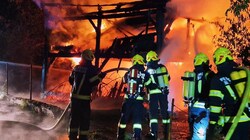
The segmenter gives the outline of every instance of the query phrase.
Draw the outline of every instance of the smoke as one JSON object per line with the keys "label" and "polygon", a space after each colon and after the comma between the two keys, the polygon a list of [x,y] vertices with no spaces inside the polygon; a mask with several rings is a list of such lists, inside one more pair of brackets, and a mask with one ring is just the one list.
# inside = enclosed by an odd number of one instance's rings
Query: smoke
{"label": "smoke", "polygon": [[214,20],[214,19],[223,17],[226,15],[224,15],[226,10],[229,6],[230,2],[229,0],[204,0],[200,1],[194,0],[171,0],[171,1],[168,5],[168,6],[175,7],[180,18],[181,17],[188,17],[196,19],[200,19],[203,18],[207,20]]}
{"label": "smoke", "polygon": [[181,79],[185,71],[193,71],[193,60],[196,54],[202,52],[206,54],[210,58],[210,62],[213,66],[212,55],[216,48],[212,42],[212,37],[218,33],[218,31],[213,23],[217,21],[225,18],[225,12],[229,5],[229,0],[204,0],[200,1],[194,0],[173,0],[166,6],[176,9],[176,18],[171,27],[171,31],[167,35],[165,41],[165,48],[160,54],[160,58],[162,63],[166,65],[169,71],[171,77],[170,86],[170,94],[169,99],[173,98],[179,102],[174,103],[181,108],[183,108],[182,95],[182,90],[183,82]]}
{"label": "smoke", "polygon": [[[94,12],[98,12],[98,4],[102,5],[103,4],[107,5],[121,2],[129,2],[129,0],[124,1],[106,0],[88,0],[84,1],[80,0],[33,0],[37,5],[44,10],[45,16],[45,25],[47,29],[51,30],[50,43],[52,46],[61,45],[59,46],[71,45],[75,46],[73,51],[77,52],[81,51],[86,48],[95,49],[95,42],[96,34],[94,28],[88,20],[65,20],[64,17],[73,17],[82,16],[87,13]],[[124,34],[117,30],[116,29],[119,23],[122,19],[111,19],[107,20],[102,20],[102,29],[101,48],[106,48],[112,45],[113,39],[117,37],[124,37]],[[45,4],[42,8],[43,3],[48,3],[69,4],[75,6],[64,6],[66,5],[50,6]],[[111,8],[116,8],[113,6],[103,6],[101,10],[107,10]],[[94,19],[95,27],[97,24],[97,20]]]}
{"label": "smoke", "polygon": [[[36,139],[37,140],[43,139],[50,140],[54,140],[61,135],[62,136],[63,135],[58,132],[52,131],[51,132],[45,131],[40,128],[44,127],[48,127],[56,122],[56,118],[53,118],[50,116],[37,115],[36,113],[29,110],[25,110],[14,104],[8,100],[0,100],[0,126],[1,140],[8,140],[12,139],[21,140],[32,140]],[[64,133],[66,133],[66,129],[60,131],[64,131]],[[60,127],[64,129],[66,127]]]}
{"label": "smoke", "polygon": [[[225,18],[225,12],[229,5],[229,0],[204,0],[200,1],[194,0],[172,0],[165,6],[173,8],[177,11],[174,14],[176,18],[171,27],[171,31],[167,34],[164,42],[165,48],[160,54],[161,63],[166,64],[169,68],[169,72],[172,78],[170,82],[170,98],[174,98],[177,100],[182,100],[181,97],[182,92],[181,90],[182,82],[180,78],[185,70],[193,71],[193,58],[197,53],[202,52],[208,55],[212,64],[212,54],[215,48],[212,42],[212,38],[218,31],[213,23],[217,21]],[[87,21],[80,20],[70,21],[65,21],[63,17],[67,17],[73,15],[83,15],[84,13],[97,11],[96,7],[86,7],[82,6],[74,7],[66,7],[58,6],[56,7],[44,7],[45,13],[47,13],[46,18],[46,26],[52,30],[51,41],[49,42],[53,45],[72,44],[76,46],[75,51],[78,51],[87,48],[95,49],[95,39],[96,35],[93,26]],[[105,25],[102,30],[101,44],[101,48],[105,48],[111,46],[113,38],[120,37],[124,37],[124,34],[116,29],[121,27],[126,28],[136,35],[138,31],[132,27],[124,26],[121,19],[117,20],[103,20],[103,25]],[[122,2],[132,2],[128,1],[107,0],[103,1],[99,0],[92,1],[70,0],[35,0],[36,3],[41,6],[41,2],[66,3],[82,5],[112,4]],[[110,8],[104,6],[103,9]]]}

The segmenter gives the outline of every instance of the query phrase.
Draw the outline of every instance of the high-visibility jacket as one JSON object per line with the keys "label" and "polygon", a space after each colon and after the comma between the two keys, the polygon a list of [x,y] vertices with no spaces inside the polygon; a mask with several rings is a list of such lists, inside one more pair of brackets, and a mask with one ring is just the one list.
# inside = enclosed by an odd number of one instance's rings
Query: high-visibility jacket
{"label": "high-visibility jacket", "polygon": [[196,77],[195,82],[196,82],[195,86],[194,90],[195,88],[194,97],[194,102],[198,101],[199,102],[203,102],[203,103],[207,102],[209,94],[209,87],[211,80],[211,79],[214,74],[213,72],[209,70],[209,69],[205,71],[205,70],[202,69],[202,66],[198,67],[197,66],[195,70],[194,70]]}
{"label": "high-visibility jacket", "polygon": [[[235,84],[230,76],[230,74],[234,72],[240,70],[237,68],[234,68],[230,69],[226,69],[227,73],[219,73],[214,76],[211,81],[211,84],[209,96],[210,117],[210,124],[216,124],[222,125],[225,123],[233,123],[233,122],[238,111],[239,107],[241,103],[241,99],[235,87]],[[239,122],[243,122],[250,121],[249,114],[250,114],[248,109],[247,106],[240,118]]]}
{"label": "high-visibility jacket", "polygon": [[[149,94],[157,94],[162,93],[162,89],[167,88],[169,88],[169,84],[170,76],[167,69],[164,65],[160,64],[157,64],[156,67],[149,67],[149,65],[146,71],[149,73],[150,77],[150,79],[151,85],[155,85],[156,86],[148,86],[148,90]],[[145,84],[149,85],[148,83]]]}

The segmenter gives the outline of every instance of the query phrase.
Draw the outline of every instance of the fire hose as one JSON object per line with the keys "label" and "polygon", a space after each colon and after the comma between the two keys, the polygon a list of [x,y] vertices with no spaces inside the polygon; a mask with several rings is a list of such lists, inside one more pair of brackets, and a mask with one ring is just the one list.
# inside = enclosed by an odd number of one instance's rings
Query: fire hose
{"label": "fire hose", "polygon": [[[53,126],[46,128],[38,127],[41,128],[43,130],[47,131],[54,130],[52,129],[56,128],[57,125],[61,122],[62,118],[63,118],[70,107],[70,103],[68,103],[68,104],[61,115],[58,119],[57,121]],[[104,73],[108,73],[114,71],[122,70],[126,71],[130,70],[127,68],[114,68],[104,71]],[[80,84],[81,86],[83,82],[82,82],[84,78],[83,77]],[[76,91],[79,92],[79,91],[80,90]]]}
{"label": "fire hose", "polygon": [[250,71],[247,69],[244,70],[247,72],[247,77],[246,86],[242,100],[241,104],[238,111],[234,121],[229,130],[225,138],[225,140],[230,140],[231,137],[234,132],[234,131],[237,126],[241,116],[243,112],[245,107],[246,107],[246,104],[248,101],[250,93]]}
{"label": "fire hose", "polygon": [[61,121],[63,117],[64,117],[70,106],[70,102],[66,107],[61,115],[58,119],[56,123],[52,126],[47,128],[39,127],[40,128],[43,130],[47,131],[52,130],[55,128],[56,128],[56,127]]}

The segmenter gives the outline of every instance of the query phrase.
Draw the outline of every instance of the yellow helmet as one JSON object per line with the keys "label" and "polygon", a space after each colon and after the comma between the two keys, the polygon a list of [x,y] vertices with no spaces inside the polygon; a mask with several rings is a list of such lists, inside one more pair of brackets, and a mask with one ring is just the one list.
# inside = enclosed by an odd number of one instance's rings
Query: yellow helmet
{"label": "yellow helmet", "polygon": [[194,61],[194,66],[198,66],[203,64],[207,64],[208,66],[209,62],[209,58],[207,57],[208,56],[203,53],[199,53],[195,56]]}
{"label": "yellow helmet", "polygon": [[214,63],[217,65],[221,64],[229,60],[233,60],[233,58],[230,50],[226,48],[222,47],[218,47],[220,48],[217,48],[213,55]]}
{"label": "yellow helmet", "polygon": [[81,54],[81,58],[87,61],[92,61],[94,59],[94,55],[92,51],[89,49],[84,50]]}
{"label": "yellow helmet", "polygon": [[146,56],[146,60],[147,62],[159,60],[157,53],[154,51],[149,51]]}
{"label": "yellow helmet", "polygon": [[137,54],[134,56],[133,55],[132,61],[133,65],[138,64],[140,65],[144,65],[145,63],[144,64],[144,59],[141,55]]}

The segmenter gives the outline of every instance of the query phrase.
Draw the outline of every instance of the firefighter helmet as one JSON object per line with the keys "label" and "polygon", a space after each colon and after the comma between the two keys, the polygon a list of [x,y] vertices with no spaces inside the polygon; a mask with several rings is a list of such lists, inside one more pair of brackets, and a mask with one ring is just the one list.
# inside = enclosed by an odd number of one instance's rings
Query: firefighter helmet
{"label": "firefighter helmet", "polygon": [[226,48],[222,47],[218,47],[220,48],[217,48],[213,55],[214,63],[217,65],[221,64],[229,60],[233,60],[233,58],[230,50]]}
{"label": "firefighter helmet", "polygon": [[141,55],[137,54],[134,56],[133,55],[132,61],[133,65],[138,64],[140,65],[144,65],[145,63],[144,64],[144,59]]}
{"label": "firefighter helmet", "polygon": [[146,61],[148,62],[152,61],[156,61],[159,60],[157,53],[154,51],[149,51],[146,56]]}
{"label": "firefighter helmet", "polygon": [[92,61],[94,59],[94,55],[92,51],[89,49],[87,49],[83,51],[81,55],[81,58],[87,61]]}
{"label": "firefighter helmet", "polygon": [[194,61],[194,66],[199,66],[204,64],[208,65],[209,63],[209,58],[207,57],[208,56],[203,53],[199,53],[195,56]]}

